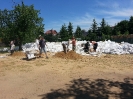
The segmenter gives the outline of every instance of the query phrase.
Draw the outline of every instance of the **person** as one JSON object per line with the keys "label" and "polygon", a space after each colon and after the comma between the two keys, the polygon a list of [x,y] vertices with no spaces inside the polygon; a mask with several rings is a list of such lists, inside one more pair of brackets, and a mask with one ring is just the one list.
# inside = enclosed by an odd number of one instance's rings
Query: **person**
{"label": "person", "polygon": [[45,47],[46,43],[43,37],[41,35],[39,43],[40,53],[39,57],[41,57],[42,52],[44,51],[45,54],[47,59],[48,59],[47,53]]}
{"label": "person", "polygon": [[95,41],[89,41],[92,43],[94,52],[96,52],[97,46],[98,48],[98,43]]}
{"label": "person", "polygon": [[15,47],[14,41],[11,41],[10,43],[10,47],[11,55],[14,53]]}
{"label": "person", "polygon": [[67,45],[67,50],[69,51],[70,48],[68,47],[70,47],[71,39],[69,39]]}
{"label": "person", "polygon": [[62,44],[63,50],[66,55],[67,52],[67,48],[65,43],[63,42]]}
{"label": "person", "polygon": [[10,41],[10,44],[9,45],[11,50],[11,45],[13,44],[15,40]]}
{"label": "person", "polygon": [[87,42],[84,47],[83,50],[84,48],[84,52],[88,52],[89,50],[90,45],[89,42]]}
{"label": "person", "polygon": [[72,37],[72,50],[75,51],[76,49],[76,41],[75,37]]}

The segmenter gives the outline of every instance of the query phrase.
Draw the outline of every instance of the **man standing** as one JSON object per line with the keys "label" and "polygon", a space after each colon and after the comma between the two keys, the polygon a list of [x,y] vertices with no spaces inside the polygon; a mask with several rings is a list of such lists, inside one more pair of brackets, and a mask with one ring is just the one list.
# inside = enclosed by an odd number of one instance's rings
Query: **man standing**
{"label": "man standing", "polygon": [[72,50],[75,51],[76,49],[76,41],[75,37],[72,37]]}
{"label": "man standing", "polygon": [[14,52],[15,48],[14,41],[11,41],[10,46],[11,56]]}
{"label": "man standing", "polygon": [[46,43],[43,37],[41,35],[39,43],[40,51],[40,56],[39,56],[40,58],[43,51],[44,51],[45,54],[47,59],[48,59],[47,53],[45,47]]}

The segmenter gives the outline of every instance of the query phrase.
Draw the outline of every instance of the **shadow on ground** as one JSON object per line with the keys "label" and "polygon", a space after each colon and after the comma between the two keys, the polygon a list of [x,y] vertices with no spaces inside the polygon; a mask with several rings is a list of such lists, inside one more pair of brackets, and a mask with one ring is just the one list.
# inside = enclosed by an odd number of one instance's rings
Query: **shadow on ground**
{"label": "shadow on ground", "polygon": [[80,78],[81,79],[75,79],[71,81],[70,80],[70,84],[66,84],[66,88],[64,89],[51,90],[51,92],[46,94],[40,95],[38,96],[42,98],[40,99],[110,99],[108,98],[115,99],[133,99],[133,77],[132,79],[130,78],[125,78],[123,82],[113,81],[101,79],[92,80],[88,79],[84,79]]}

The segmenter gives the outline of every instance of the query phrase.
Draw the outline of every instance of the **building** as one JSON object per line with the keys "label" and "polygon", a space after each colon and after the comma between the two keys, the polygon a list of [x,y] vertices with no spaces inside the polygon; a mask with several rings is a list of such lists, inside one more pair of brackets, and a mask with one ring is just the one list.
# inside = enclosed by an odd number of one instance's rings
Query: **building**
{"label": "building", "polygon": [[53,34],[51,35],[55,36],[57,35],[57,31],[52,29],[47,31],[46,30],[45,34]]}

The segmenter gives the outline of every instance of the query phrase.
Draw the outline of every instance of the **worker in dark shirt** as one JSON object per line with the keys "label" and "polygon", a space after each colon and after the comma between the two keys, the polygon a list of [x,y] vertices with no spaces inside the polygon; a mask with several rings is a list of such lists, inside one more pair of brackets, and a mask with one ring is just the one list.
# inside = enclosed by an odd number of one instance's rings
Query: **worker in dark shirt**
{"label": "worker in dark shirt", "polygon": [[39,43],[40,52],[40,56],[39,56],[40,58],[42,53],[44,50],[44,52],[46,56],[46,58],[48,58],[47,53],[45,48],[46,44],[46,43],[43,37],[41,35]]}
{"label": "worker in dark shirt", "polygon": [[89,50],[90,45],[89,42],[87,42],[84,47],[83,50],[84,48],[84,52],[88,52]]}

